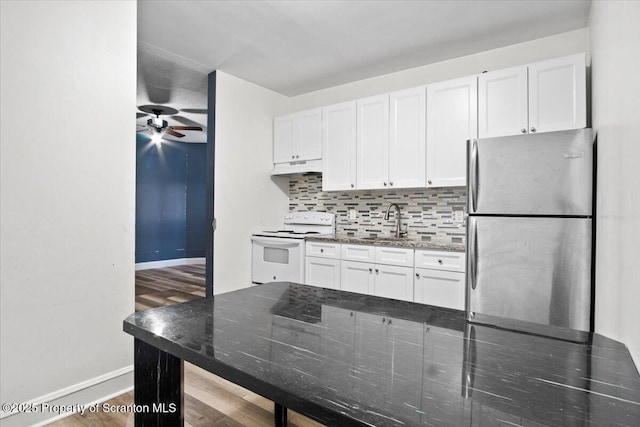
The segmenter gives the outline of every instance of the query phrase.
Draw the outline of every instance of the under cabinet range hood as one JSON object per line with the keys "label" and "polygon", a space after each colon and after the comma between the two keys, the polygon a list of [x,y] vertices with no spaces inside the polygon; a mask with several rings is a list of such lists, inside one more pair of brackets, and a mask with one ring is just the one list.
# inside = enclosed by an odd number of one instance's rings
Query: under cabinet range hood
{"label": "under cabinet range hood", "polygon": [[322,160],[307,160],[305,161],[298,161],[283,163],[278,163],[274,164],[274,168],[271,173],[271,175],[278,175],[282,176],[310,173],[322,173]]}

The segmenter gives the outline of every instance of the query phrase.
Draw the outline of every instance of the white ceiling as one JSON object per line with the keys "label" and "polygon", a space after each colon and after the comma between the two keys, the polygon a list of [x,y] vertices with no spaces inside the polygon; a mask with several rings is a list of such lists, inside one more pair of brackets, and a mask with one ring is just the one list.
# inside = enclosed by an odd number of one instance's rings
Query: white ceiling
{"label": "white ceiling", "polygon": [[206,109],[206,74],[217,69],[288,96],[292,96],[358,80],[530,40],[587,26],[591,0],[541,0],[349,1],[138,1],[138,99],[139,105],[152,103],[168,105],[181,111],[178,115],[185,122],[206,125],[206,116],[185,113],[184,109]]}

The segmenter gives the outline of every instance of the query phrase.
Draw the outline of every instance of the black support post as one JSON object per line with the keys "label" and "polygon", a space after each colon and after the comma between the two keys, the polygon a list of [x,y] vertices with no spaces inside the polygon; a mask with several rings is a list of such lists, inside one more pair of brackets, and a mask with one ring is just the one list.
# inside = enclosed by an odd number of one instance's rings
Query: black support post
{"label": "black support post", "polygon": [[135,338],[134,349],[134,399],[135,427],[156,426],[184,426],[183,369],[183,361],[178,358],[140,340]]}
{"label": "black support post", "polygon": [[286,427],[287,425],[287,408],[277,403],[274,403],[274,416],[275,418],[274,423],[275,427]]}

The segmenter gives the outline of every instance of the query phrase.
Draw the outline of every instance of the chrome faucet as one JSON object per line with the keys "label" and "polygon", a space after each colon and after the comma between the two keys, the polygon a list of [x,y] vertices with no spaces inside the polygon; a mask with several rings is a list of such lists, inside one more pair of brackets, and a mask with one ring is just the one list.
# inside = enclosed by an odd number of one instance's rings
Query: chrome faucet
{"label": "chrome faucet", "polygon": [[394,207],[396,208],[396,226],[395,237],[397,238],[406,237],[407,233],[406,229],[403,231],[401,231],[401,216],[400,207],[395,203],[391,203],[387,206],[384,218],[385,220],[389,220],[389,216],[391,208]]}

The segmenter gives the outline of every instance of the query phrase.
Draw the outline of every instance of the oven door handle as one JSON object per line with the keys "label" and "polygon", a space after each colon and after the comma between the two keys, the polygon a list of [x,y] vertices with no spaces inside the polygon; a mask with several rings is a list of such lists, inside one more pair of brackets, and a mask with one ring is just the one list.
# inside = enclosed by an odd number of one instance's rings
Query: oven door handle
{"label": "oven door handle", "polygon": [[255,244],[266,247],[281,248],[294,248],[299,246],[304,242],[301,240],[297,240],[289,242],[283,242],[284,239],[280,238],[257,238],[255,237],[251,239]]}

